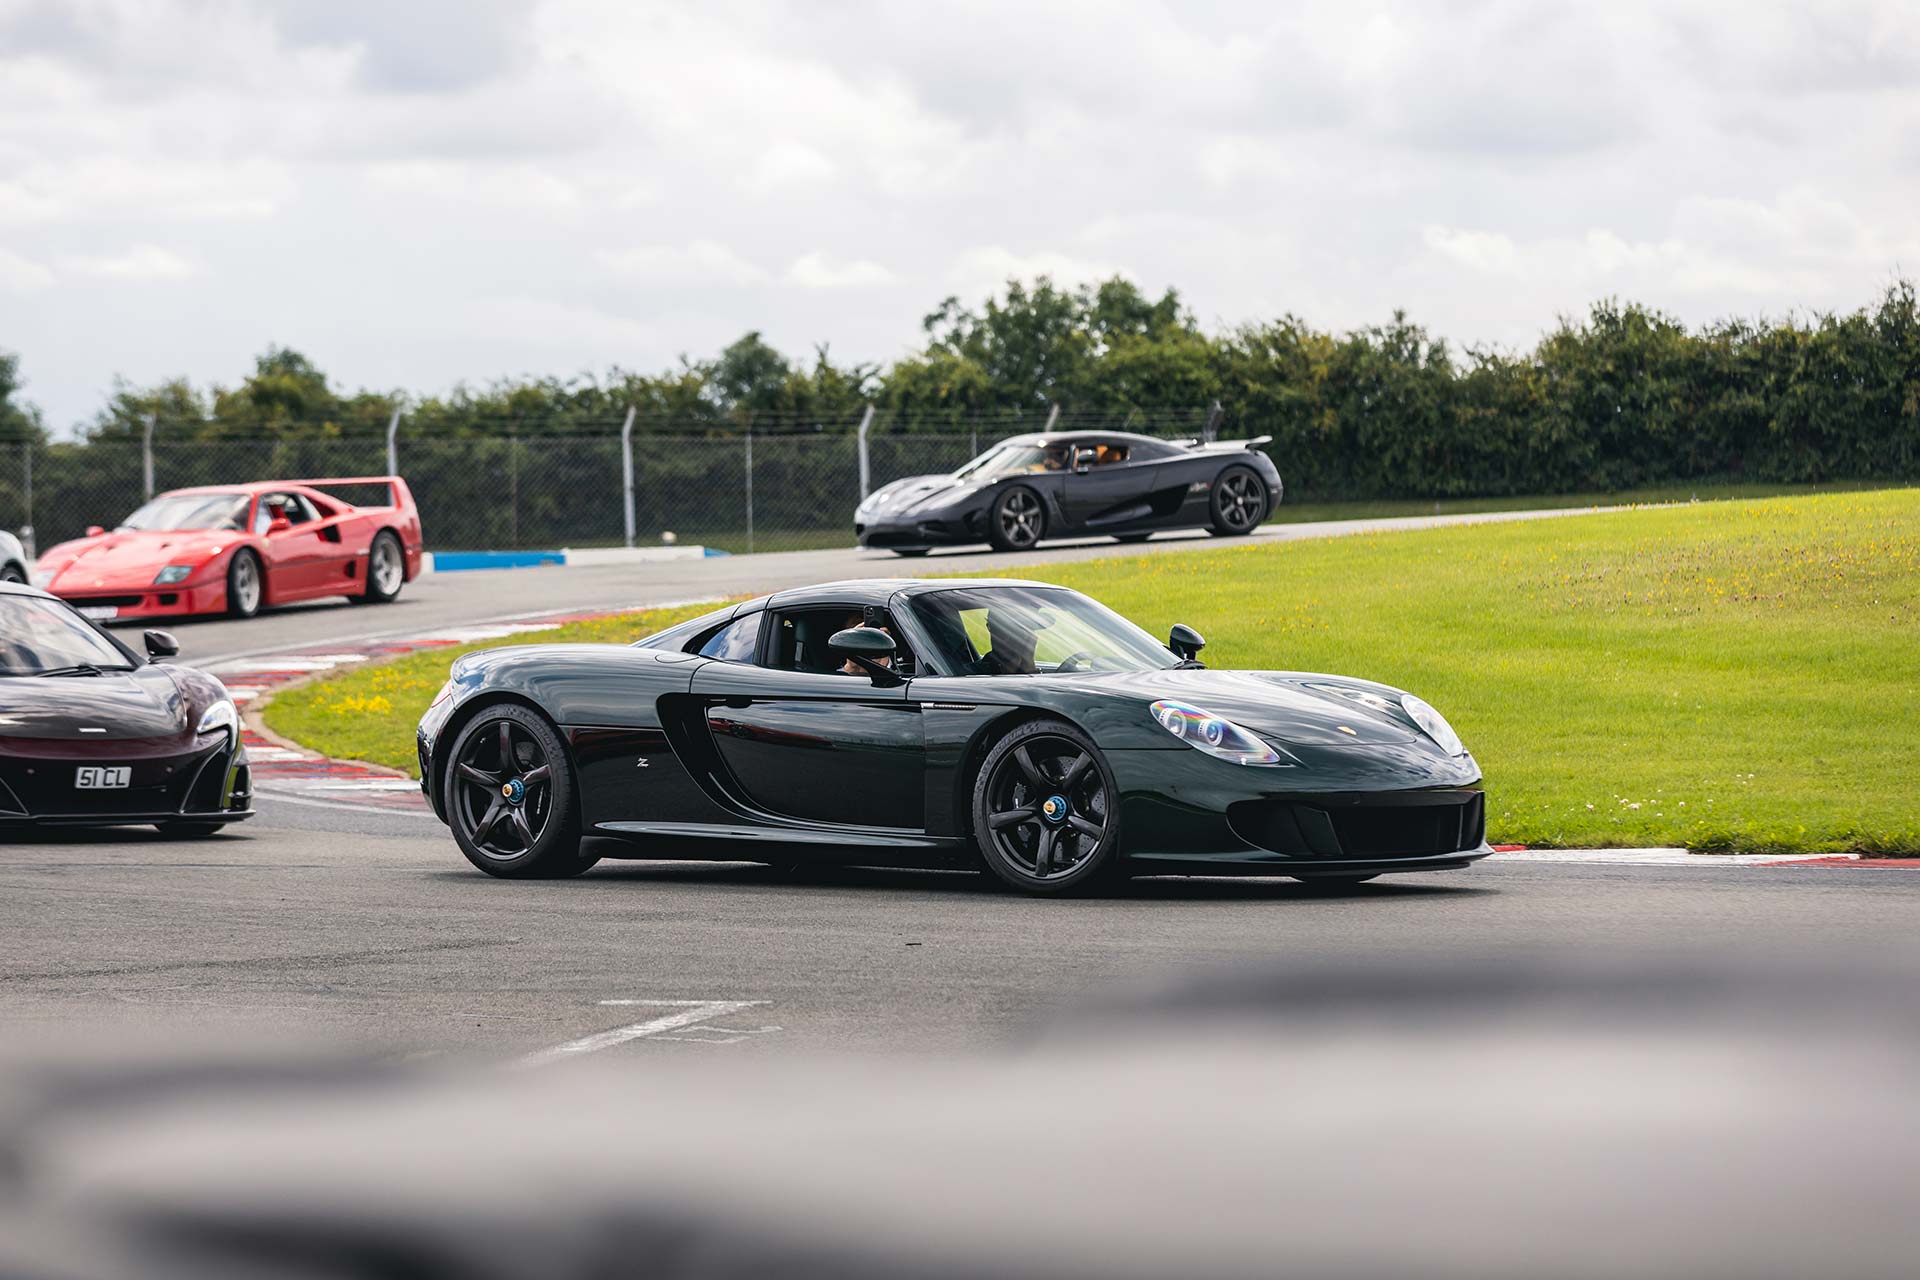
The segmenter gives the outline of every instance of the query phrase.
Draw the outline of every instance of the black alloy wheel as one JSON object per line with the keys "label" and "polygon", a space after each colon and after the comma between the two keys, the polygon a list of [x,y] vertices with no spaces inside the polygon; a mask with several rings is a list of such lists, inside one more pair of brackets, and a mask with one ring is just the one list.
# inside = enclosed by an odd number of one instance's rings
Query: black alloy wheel
{"label": "black alloy wheel", "polygon": [[991,544],[1000,551],[1030,551],[1040,542],[1046,531],[1046,514],[1040,497],[1033,489],[1022,486],[1013,486],[997,497],[990,514],[988,533]]}
{"label": "black alloy wheel", "polygon": [[1211,512],[1210,532],[1220,536],[1236,536],[1251,533],[1267,515],[1267,497],[1265,485],[1252,470],[1242,467],[1233,467],[1222,473],[1215,483],[1210,500]]}
{"label": "black alloy wheel", "polygon": [[229,615],[235,618],[251,618],[258,613],[265,599],[265,579],[261,564],[256,554],[251,549],[243,548],[234,553],[229,565],[227,577],[227,599]]}
{"label": "black alloy wheel", "polygon": [[1007,885],[1028,893],[1049,894],[1071,891],[1099,878],[1114,860],[1118,834],[1116,795],[1111,776],[1093,741],[1065,722],[1046,720],[1022,726],[995,745],[984,760],[975,783],[973,806],[974,841],[986,866]]}
{"label": "black alloy wheel", "polygon": [[502,704],[484,709],[460,733],[453,747],[446,777],[446,808],[457,843],[470,862],[487,873],[504,878],[541,878],[577,875],[598,860],[582,854],[573,810],[574,790],[570,767],[556,731],[537,713],[518,705]]}

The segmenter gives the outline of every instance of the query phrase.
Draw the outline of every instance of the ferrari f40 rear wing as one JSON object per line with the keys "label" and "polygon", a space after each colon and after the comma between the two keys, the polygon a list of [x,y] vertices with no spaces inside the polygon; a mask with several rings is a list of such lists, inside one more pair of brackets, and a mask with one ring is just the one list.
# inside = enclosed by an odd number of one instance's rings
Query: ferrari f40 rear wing
{"label": "ferrari f40 rear wing", "polygon": [[384,488],[386,501],[356,502],[343,495],[329,494],[335,499],[362,510],[386,507],[411,512],[415,506],[410,490],[402,477],[396,475],[382,476],[302,479],[286,482],[321,490]]}

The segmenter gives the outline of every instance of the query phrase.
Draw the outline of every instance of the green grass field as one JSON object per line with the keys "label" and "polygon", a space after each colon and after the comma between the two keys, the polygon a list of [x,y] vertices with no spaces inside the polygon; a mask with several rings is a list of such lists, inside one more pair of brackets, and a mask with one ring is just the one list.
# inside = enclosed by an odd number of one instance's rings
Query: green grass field
{"label": "green grass field", "polygon": [[[1920,489],[1735,502],[1276,545],[1221,546],[1208,552],[1035,566],[1020,574],[1086,590],[1158,635],[1180,620],[1206,633],[1216,666],[1331,671],[1373,678],[1415,691],[1441,708],[1472,747],[1487,776],[1491,838],[1540,846],[1669,845],[1749,851],[1920,854]],[[267,712],[276,729],[325,751],[407,766],[412,725],[444,675],[450,654],[440,650],[282,695]],[[587,638],[630,638],[678,614],[591,624]]]}

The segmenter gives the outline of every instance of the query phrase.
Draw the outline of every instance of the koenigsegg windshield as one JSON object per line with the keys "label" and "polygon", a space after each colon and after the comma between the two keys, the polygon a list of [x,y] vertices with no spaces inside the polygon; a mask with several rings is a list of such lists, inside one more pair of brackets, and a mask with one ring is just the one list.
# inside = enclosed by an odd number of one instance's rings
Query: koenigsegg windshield
{"label": "koenigsegg windshield", "polygon": [[151,500],[126,517],[118,528],[130,530],[241,530],[248,504],[248,495],[241,493],[166,494]]}
{"label": "koenigsegg windshield", "polygon": [[915,596],[909,604],[924,631],[935,645],[938,670],[952,675],[1000,675],[1084,671],[1140,671],[1174,667],[1180,660],[1150,635],[1094,600],[1069,590],[1010,586],[958,588]]}
{"label": "koenigsegg windshield", "polygon": [[1066,469],[1070,460],[1070,449],[1064,445],[1045,446],[1007,442],[995,446],[967,464],[954,474],[957,479],[981,482],[1016,474],[1027,474]]}
{"label": "koenigsegg windshield", "polygon": [[132,670],[126,655],[64,604],[34,596],[0,595],[0,676],[30,676],[81,671]]}

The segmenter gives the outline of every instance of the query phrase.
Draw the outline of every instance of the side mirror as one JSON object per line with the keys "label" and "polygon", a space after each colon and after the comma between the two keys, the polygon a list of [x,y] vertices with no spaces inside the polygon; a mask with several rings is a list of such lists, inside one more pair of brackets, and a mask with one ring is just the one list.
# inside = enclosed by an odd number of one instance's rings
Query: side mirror
{"label": "side mirror", "polygon": [[1077,449],[1074,458],[1073,470],[1078,474],[1085,474],[1089,472],[1097,457],[1097,452],[1093,449]]}
{"label": "side mirror", "polygon": [[1170,631],[1168,648],[1184,661],[1196,661],[1199,653],[1205,647],[1206,641],[1197,631],[1184,624],[1175,624]]}
{"label": "side mirror", "polygon": [[888,666],[883,664],[892,660],[896,648],[893,639],[880,629],[861,626],[836,632],[829,640],[830,651],[836,656],[853,662],[868,674],[876,685],[891,686],[902,683],[901,678]]}
{"label": "side mirror", "polygon": [[150,660],[155,661],[176,656],[179,652],[178,640],[168,631],[155,629],[145,631],[143,635],[143,643]]}
{"label": "side mirror", "polygon": [[284,533],[291,529],[292,525],[283,507],[270,509],[270,518],[266,533],[270,536]]}
{"label": "side mirror", "polygon": [[102,535],[105,531],[104,527],[97,525],[90,525],[86,527],[84,536],[89,537],[96,537]]}

